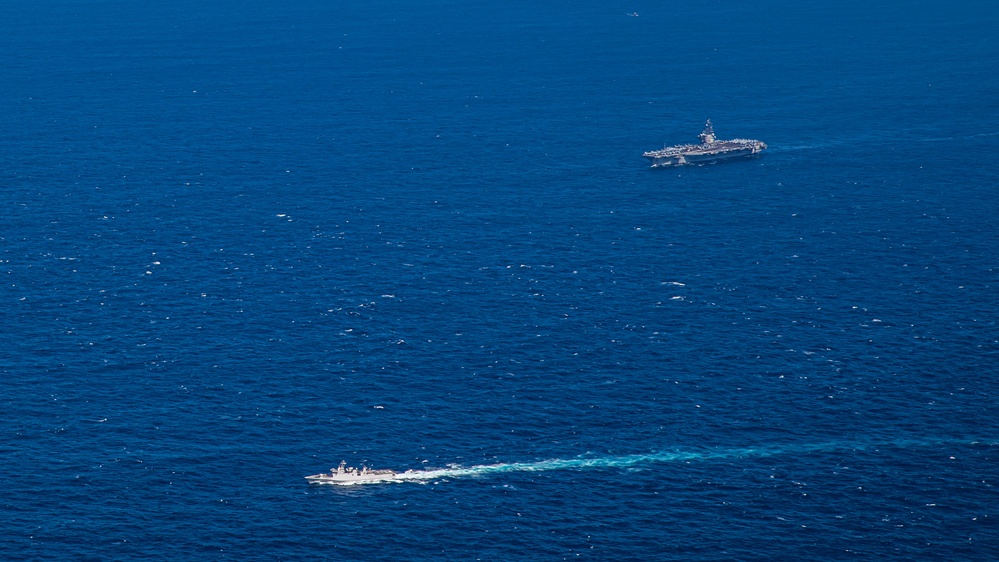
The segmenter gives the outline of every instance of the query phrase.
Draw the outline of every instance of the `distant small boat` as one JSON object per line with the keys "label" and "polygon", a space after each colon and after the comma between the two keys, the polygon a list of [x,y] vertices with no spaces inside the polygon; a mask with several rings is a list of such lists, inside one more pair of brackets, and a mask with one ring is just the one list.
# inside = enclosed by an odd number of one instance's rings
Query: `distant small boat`
{"label": "distant small boat", "polygon": [[636,12],[633,12],[627,15],[634,17],[638,17],[640,15]]}

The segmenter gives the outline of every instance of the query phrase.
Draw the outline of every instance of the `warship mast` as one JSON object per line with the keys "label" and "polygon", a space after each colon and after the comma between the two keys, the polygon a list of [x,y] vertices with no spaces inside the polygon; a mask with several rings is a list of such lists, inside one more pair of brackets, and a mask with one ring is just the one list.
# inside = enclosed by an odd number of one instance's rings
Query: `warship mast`
{"label": "warship mast", "polygon": [[710,119],[708,119],[702,132],[698,136],[702,144],[710,144],[716,141],[715,134],[713,130],[713,125]]}

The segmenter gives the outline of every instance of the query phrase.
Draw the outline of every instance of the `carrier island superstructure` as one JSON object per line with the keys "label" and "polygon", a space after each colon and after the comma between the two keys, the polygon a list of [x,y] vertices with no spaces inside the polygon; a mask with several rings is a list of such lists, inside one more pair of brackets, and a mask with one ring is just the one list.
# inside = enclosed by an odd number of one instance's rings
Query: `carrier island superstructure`
{"label": "carrier island superstructure", "polygon": [[653,168],[679,166],[689,164],[702,164],[730,158],[754,156],[768,147],[763,141],[747,139],[717,140],[711,121],[707,120],[704,130],[699,136],[700,144],[693,144],[679,145],[646,152],[642,155],[651,160]]}

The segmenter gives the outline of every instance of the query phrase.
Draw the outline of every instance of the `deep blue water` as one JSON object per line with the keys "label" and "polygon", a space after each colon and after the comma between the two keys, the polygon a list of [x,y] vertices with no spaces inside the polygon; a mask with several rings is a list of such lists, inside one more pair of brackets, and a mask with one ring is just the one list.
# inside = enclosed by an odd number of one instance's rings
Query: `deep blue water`
{"label": "deep blue water", "polygon": [[[4,311],[0,328],[0,560],[506,560],[993,559],[999,556],[999,60],[999,9],[992,1],[880,3],[691,1],[415,2],[41,0],[0,5],[0,270]],[[708,117],[721,137],[762,138],[771,148],[757,160],[650,171],[642,151],[692,140]],[[344,460],[380,468],[450,469],[431,481],[344,488],[308,485],[302,478]]]}

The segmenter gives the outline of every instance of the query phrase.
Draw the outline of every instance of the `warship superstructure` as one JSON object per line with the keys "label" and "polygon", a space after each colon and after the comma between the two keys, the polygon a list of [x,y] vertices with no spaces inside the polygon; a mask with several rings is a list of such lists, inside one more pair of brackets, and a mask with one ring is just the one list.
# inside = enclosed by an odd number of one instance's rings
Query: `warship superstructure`
{"label": "warship superstructure", "polygon": [[710,119],[706,123],[705,128],[699,136],[700,144],[690,144],[665,147],[659,150],[647,151],[642,155],[652,161],[652,167],[668,167],[712,162],[729,158],[750,156],[755,155],[767,148],[766,144],[760,140],[746,139],[717,140]]}
{"label": "warship superstructure", "polygon": [[347,467],[345,461],[341,461],[340,465],[335,469],[331,469],[330,473],[317,474],[304,477],[309,483],[324,484],[334,484],[345,485],[402,480],[408,475],[414,472],[410,470],[403,473],[398,473],[391,470],[373,470],[363,466],[359,469],[352,467]]}

